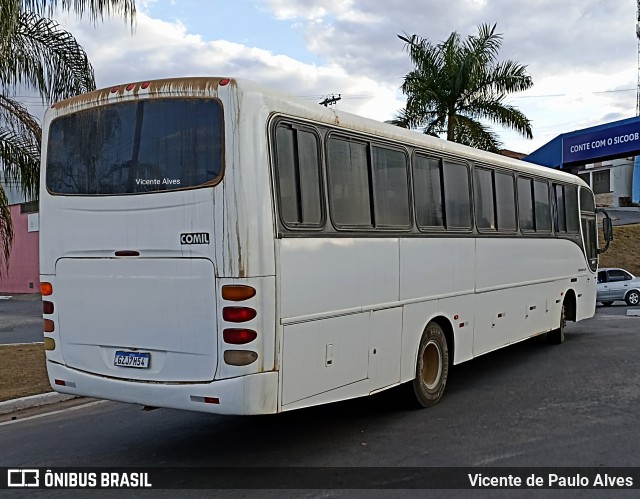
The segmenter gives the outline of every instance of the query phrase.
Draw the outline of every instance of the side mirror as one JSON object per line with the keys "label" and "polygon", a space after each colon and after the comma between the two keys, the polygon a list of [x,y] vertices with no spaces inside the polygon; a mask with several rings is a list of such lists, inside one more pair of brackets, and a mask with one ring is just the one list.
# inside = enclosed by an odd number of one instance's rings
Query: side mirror
{"label": "side mirror", "polygon": [[613,239],[613,228],[611,219],[606,211],[601,209],[597,212],[603,213],[604,217],[602,221],[603,228],[603,232],[604,240],[606,244],[604,248],[598,250],[598,253],[603,253],[607,251],[611,242]]}
{"label": "side mirror", "polygon": [[612,223],[610,218],[607,217],[603,219],[603,228],[604,240],[608,243],[612,241],[613,241],[613,230]]}

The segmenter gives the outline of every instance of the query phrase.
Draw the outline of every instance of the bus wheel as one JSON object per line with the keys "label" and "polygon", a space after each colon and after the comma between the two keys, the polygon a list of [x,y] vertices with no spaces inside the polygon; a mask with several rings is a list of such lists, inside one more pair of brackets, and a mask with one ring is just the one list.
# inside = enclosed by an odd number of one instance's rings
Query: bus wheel
{"label": "bus wheel", "polygon": [[613,303],[613,301],[603,301],[602,304],[604,306],[611,306]]}
{"label": "bus wheel", "polygon": [[546,336],[548,343],[553,344],[560,344],[564,342],[565,338],[564,333],[564,329],[566,324],[565,313],[565,304],[563,303],[561,310],[559,328],[549,331]]}
{"label": "bus wheel", "polygon": [[413,382],[413,390],[418,404],[422,407],[428,407],[437,403],[443,395],[448,375],[449,358],[447,341],[443,329],[436,322],[429,322],[423,334],[419,346],[416,367],[416,376]]}

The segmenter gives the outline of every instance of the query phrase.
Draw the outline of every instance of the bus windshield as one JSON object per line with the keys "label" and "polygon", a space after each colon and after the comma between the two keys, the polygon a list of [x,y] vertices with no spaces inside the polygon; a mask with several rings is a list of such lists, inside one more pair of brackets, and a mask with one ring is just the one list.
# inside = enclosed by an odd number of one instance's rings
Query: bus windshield
{"label": "bus windshield", "polygon": [[101,195],[130,194],[174,190],[215,184],[220,180],[223,168],[223,116],[221,103],[215,99],[169,98],[130,101],[102,106],[59,117],[51,123],[48,140],[46,176],[47,190],[53,194],[72,195]]}

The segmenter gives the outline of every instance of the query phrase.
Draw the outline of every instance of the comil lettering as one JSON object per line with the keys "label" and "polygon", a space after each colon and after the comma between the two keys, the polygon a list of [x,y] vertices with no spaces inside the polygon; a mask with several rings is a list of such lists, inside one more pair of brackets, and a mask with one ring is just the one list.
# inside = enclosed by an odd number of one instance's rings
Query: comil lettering
{"label": "comil lettering", "polygon": [[209,233],[182,233],[180,236],[180,245],[206,244],[210,244],[210,240]]}

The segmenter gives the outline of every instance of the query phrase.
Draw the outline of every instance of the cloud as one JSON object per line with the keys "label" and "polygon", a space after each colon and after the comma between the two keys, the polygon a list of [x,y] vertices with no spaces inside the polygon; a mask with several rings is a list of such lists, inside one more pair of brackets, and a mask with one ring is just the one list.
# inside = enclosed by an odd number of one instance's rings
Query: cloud
{"label": "cloud", "polygon": [[297,96],[307,97],[318,103],[324,95],[333,93],[345,95],[338,105],[340,109],[382,120],[390,119],[403,104],[397,91],[397,82],[380,82],[362,73],[348,73],[341,64],[331,62],[321,65],[307,64],[282,54],[275,54],[266,49],[223,40],[205,40],[201,35],[189,33],[185,25],[179,20],[169,22],[151,18],[143,12],[138,12],[134,33],[120,20],[109,20],[95,27],[67,16],[60,19],[64,26],[73,33],[86,50],[94,67],[98,87],[106,87],[124,83],[158,78],[202,75],[243,77],[257,81],[266,86]]}
{"label": "cloud", "polygon": [[[456,30],[463,38],[476,32],[480,23],[496,23],[504,38],[499,58],[516,60],[527,65],[535,87],[512,100],[533,122],[535,139],[525,150],[532,150],[541,138],[608,115],[629,116],[635,113],[635,93],[624,89],[636,88],[637,70],[636,8],[633,2],[613,2],[601,0],[537,0],[533,2],[515,3],[511,0],[425,0],[418,2],[407,0],[347,0],[339,2],[332,0],[256,0],[262,16],[285,21],[277,25],[302,34],[306,49],[315,56],[315,63],[305,63],[287,54],[287,43],[279,44],[281,54],[274,52],[268,37],[284,39],[282,33],[269,33],[253,41],[220,39],[208,33],[192,33],[181,20],[161,20],[146,14],[163,2],[159,0],[141,0],[134,34],[121,19],[108,20],[94,27],[85,21],[66,18],[63,23],[85,47],[95,67],[98,85],[102,87],[125,82],[188,75],[228,75],[249,78],[274,88],[318,102],[325,95],[332,93],[344,95],[337,108],[382,120],[390,119],[404,103],[399,88],[411,65],[399,33],[417,34],[437,43]],[[225,5],[204,6],[198,2],[199,16],[225,16]],[[256,15],[254,0],[250,7],[245,8],[247,15]],[[242,23],[237,16],[229,15],[229,23]],[[609,90],[622,90],[618,92],[596,93]]]}

